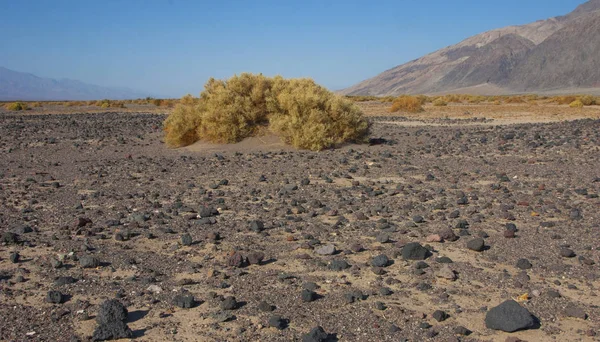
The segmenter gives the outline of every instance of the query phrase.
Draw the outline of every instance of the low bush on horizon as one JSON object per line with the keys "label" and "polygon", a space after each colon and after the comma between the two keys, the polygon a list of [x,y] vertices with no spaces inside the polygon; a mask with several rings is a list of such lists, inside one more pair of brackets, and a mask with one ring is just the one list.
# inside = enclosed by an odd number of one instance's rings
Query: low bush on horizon
{"label": "low bush on horizon", "polygon": [[446,106],[449,104],[442,99],[444,98],[437,98],[432,102],[433,106],[441,107],[442,106]]}
{"label": "low bush on horizon", "polygon": [[28,110],[29,108],[27,104],[23,102],[14,102],[6,105],[5,106],[6,109],[10,111],[15,111]]}
{"label": "low bush on horizon", "polygon": [[584,105],[581,100],[576,100],[572,102],[569,105],[569,107],[574,108],[583,108],[584,106]]}
{"label": "low bush on horizon", "polygon": [[103,99],[95,102],[94,105],[98,107],[105,108],[126,108],[125,104],[121,101],[112,101],[107,99]]}
{"label": "low bush on horizon", "polygon": [[390,110],[389,108],[390,113],[401,112],[417,113],[424,111],[423,106],[422,108],[423,102],[421,98],[415,96],[407,95],[403,95],[398,97],[393,101]]}
{"label": "low bush on horizon", "polygon": [[368,122],[363,118],[361,110],[351,101],[333,93],[318,85],[312,79],[285,79],[280,76],[271,78],[258,74],[243,73],[226,80],[209,79],[198,99],[188,94],[182,98],[164,123],[166,134],[165,141],[169,146],[176,147],[185,146],[199,140],[203,140],[216,143],[234,143],[268,130],[279,136],[284,142],[300,149],[320,150],[347,142],[362,140],[368,131]]}

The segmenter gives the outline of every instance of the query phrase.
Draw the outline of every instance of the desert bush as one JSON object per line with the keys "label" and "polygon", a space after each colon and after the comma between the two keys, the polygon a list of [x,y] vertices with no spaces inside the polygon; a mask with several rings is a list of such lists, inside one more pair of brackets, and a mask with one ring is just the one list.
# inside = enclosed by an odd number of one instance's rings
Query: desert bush
{"label": "desert bush", "polygon": [[594,97],[587,95],[586,95],[579,98],[579,102],[580,100],[584,106],[590,106],[596,104],[596,100]]}
{"label": "desert bush", "polygon": [[26,103],[20,102],[13,102],[15,103],[10,103],[5,106],[7,110],[12,111],[16,111],[27,110],[29,109]]}
{"label": "desert bush", "polygon": [[368,123],[363,118],[360,109],[348,101],[332,93],[309,79],[298,79],[286,80],[280,77],[276,77],[273,82],[272,92],[275,100],[266,102],[272,114],[269,119],[271,130],[282,137],[283,141],[297,148],[315,150],[321,150],[328,147],[349,141],[355,141],[364,137],[368,129]]}
{"label": "desert bush", "polygon": [[260,75],[245,73],[226,80],[209,79],[198,99],[188,96],[181,100],[164,123],[166,134],[165,142],[171,146],[185,146],[199,140],[221,143],[232,143],[257,134],[267,129],[280,136],[283,141],[297,148],[319,150],[348,141],[358,140],[365,136],[369,125],[358,108],[349,100],[334,94],[309,79],[285,79],[281,77],[270,78]]}
{"label": "desert bush", "polygon": [[516,104],[525,103],[525,100],[520,96],[510,96],[506,98],[505,98],[504,102],[508,104]]}
{"label": "desert bush", "polygon": [[197,99],[192,96],[191,94],[187,94],[180,99],[179,103],[183,104],[184,105],[193,105],[197,103]]}
{"label": "desert bush", "polygon": [[424,111],[421,100],[414,96],[406,95],[402,95],[395,99],[392,104],[391,108],[388,110],[392,113],[401,111],[404,112],[415,113]]}
{"label": "desert bush", "polygon": [[455,94],[450,94],[443,97],[444,101],[445,101],[449,103],[460,103],[462,102],[459,96]]}
{"label": "desert bush", "polygon": [[446,106],[449,104],[442,99],[444,98],[438,98],[432,102],[433,106]]}
{"label": "desert bush", "polygon": [[580,100],[576,100],[572,102],[568,105],[572,108],[581,108],[585,105]]}
{"label": "desert bush", "polygon": [[43,107],[43,106],[41,102],[34,102],[30,104],[32,108],[38,108]]}
{"label": "desert bush", "polygon": [[553,98],[553,101],[559,105],[570,104],[578,99],[577,98],[576,96],[557,96]]}

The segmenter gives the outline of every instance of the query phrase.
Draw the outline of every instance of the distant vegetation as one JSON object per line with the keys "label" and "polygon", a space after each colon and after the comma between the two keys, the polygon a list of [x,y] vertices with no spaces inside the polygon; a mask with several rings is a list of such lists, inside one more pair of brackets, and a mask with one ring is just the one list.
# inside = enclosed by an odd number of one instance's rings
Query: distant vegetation
{"label": "distant vegetation", "polygon": [[399,111],[412,113],[416,113],[424,111],[423,104],[426,99],[415,96],[403,95],[396,98],[392,103],[390,110],[391,113],[399,112]]}
{"label": "distant vegetation", "polygon": [[7,110],[11,111],[15,111],[28,110],[29,108],[27,104],[23,102],[13,102],[15,103],[10,103],[5,106]]}
{"label": "distant vegetation", "polygon": [[266,131],[270,131],[281,137],[283,141],[297,148],[313,150],[321,150],[341,143],[363,139],[368,131],[368,122],[363,118],[361,110],[350,101],[332,93],[309,79],[285,79],[279,76],[273,78],[246,73],[225,80],[218,80],[210,78],[198,99],[186,94],[165,121],[166,143],[175,147],[188,145],[199,140],[221,143],[231,143],[238,142],[247,137],[258,135]]}

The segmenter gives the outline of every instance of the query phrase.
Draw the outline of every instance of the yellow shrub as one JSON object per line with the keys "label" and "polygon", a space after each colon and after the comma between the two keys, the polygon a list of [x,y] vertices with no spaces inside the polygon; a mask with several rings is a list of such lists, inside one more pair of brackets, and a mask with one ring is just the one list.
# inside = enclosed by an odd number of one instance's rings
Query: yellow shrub
{"label": "yellow shrub", "polygon": [[584,106],[590,106],[596,104],[596,100],[594,97],[587,95],[586,96],[582,96],[579,100],[581,101]]}
{"label": "yellow shrub", "polygon": [[553,99],[554,101],[555,102],[560,105],[569,104],[570,104],[578,99],[577,98],[576,96],[558,96]]}
{"label": "yellow shrub", "polygon": [[33,102],[32,104],[31,102],[31,107],[34,108],[38,108],[42,107],[42,103],[38,102]]}
{"label": "yellow shrub", "polygon": [[184,97],[165,121],[166,143],[171,146],[185,146],[199,140],[221,143],[232,143],[257,134],[267,128],[281,137],[284,142],[303,149],[320,150],[344,142],[362,139],[368,131],[368,123],[363,118],[359,108],[354,105],[352,101],[336,95],[308,79],[284,79],[278,76],[273,78],[245,73],[226,80],[209,79],[199,99],[188,96]]}
{"label": "yellow shrub", "polygon": [[441,98],[438,98],[432,102],[433,106],[446,106],[449,104],[446,102]]}
{"label": "yellow shrub", "polygon": [[392,113],[400,111],[405,112],[414,113],[421,112],[424,110],[420,99],[414,96],[406,95],[402,95],[394,100],[391,107],[389,111]]}
{"label": "yellow shrub", "polygon": [[585,105],[580,100],[576,100],[572,102],[568,105],[572,108],[581,108]]}
{"label": "yellow shrub", "polygon": [[507,97],[504,102],[510,104],[514,104],[525,103],[525,100],[520,96],[509,96],[511,97]]}
{"label": "yellow shrub", "polygon": [[16,111],[27,110],[29,109],[26,103],[20,102],[16,102],[8,104],[5,106],[7,110],[12,111]]}
{"label": "yellow shrub", "polygon": [[315,150],[319,150],[346,142],[359,140],[365,136],[369,127],[368,122],[363,118],[360,109],[350,102],[320,86],[310,79],[298,79],[286,80],[280,77],[275,77],[272,92],[274,96],[273,100],[268,102],[269,111],[273,114],[270,117],[270,129],[281,137],[283,141],[297,148]]}

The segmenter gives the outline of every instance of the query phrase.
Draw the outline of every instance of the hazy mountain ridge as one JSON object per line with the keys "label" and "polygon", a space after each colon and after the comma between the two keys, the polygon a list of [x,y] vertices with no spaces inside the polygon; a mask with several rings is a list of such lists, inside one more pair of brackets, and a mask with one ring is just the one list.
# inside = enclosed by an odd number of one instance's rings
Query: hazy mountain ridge
{"label": "hazy mountain ridge", "polygon": [[0,100],[6,101],[17,100],[79,100],[114,99],[123,99],[142,98],[150,95],[150,94],[125,88],[115,87],[106,87],[89,84],[80,81],[68,79],[60,79],[42,78],[29,73],[18,72],[0,66]]}
{"label": "hazy mountain ridge", "polygon": [[[528,25],[513,26],[492,30],[470,37],[455,45],[444,48],[417,59],[393,68],[339,92],[351,95],[389,95],[451,92],[459,89],[466,88],[489,92],[491,88],[494,93],[540,92],[551,90],[598,87],[596,75],[599,69],[596,57],[591,55],[600,49],[600,42],[596,35],[600,30],[596,27],[600,13],[600,0],[591,0],[581,5],[568,15],[537,21]],[[543,67],[549,60],[554,67]],[[577,57],[580,50],[586,55]]]}

